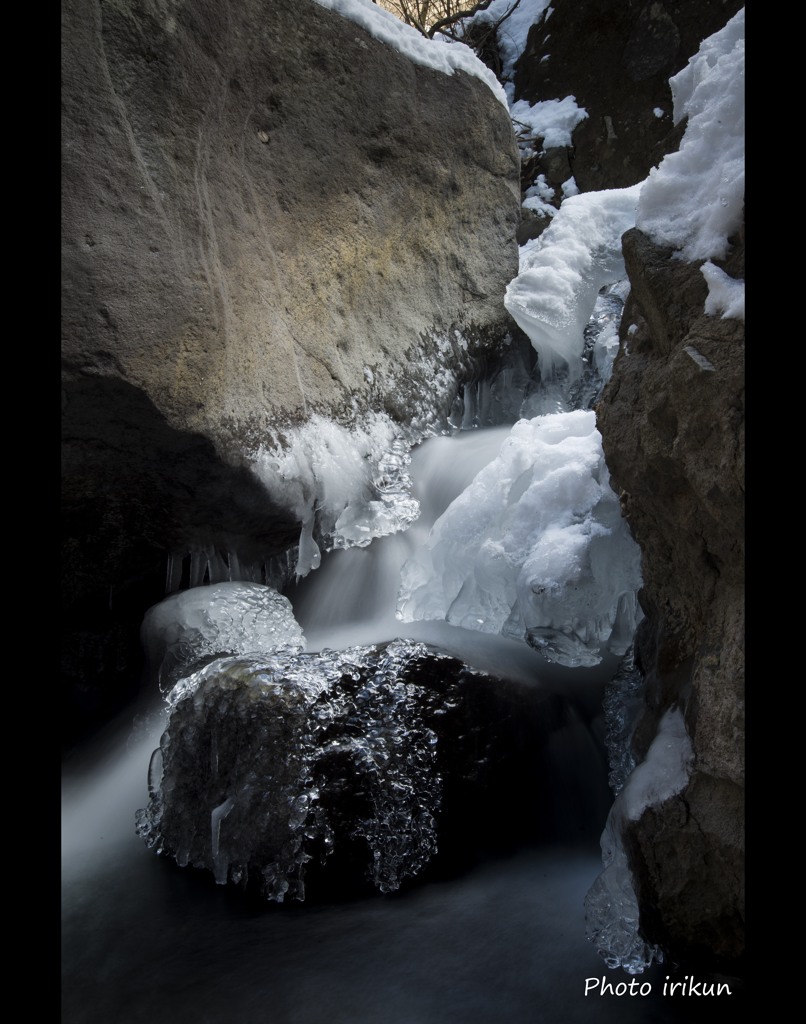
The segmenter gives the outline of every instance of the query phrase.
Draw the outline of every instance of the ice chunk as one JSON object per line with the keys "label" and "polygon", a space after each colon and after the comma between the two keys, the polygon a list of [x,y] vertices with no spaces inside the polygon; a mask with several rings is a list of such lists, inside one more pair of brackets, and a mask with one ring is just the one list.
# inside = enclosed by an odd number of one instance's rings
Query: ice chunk
{"label": "ice chunk", "polygon": [[640,614],[634,594],[640,586],[640,553],[620,513],[618,499],[612,491],[593,412],[583,410],[518,421],[498,453],[434,524],[427,547],[403,566],[397,616],[403,620],[442,619],[465,628],[520,637],[542,652],[548,660],[569,666],[598,664],[604,648],[623,655]]}
{"label": "ice chunk", "polygon": [[625,273],[621,247],[621,236],[634,225],[641,184],[625,189],[586,193],[568,196],[544,233],[534,243],[521,247],[519,275],[506,287],[505,306],[528,336],[538,353],[543,376],[549,379],[558,367],[567,366],[572,377],[581,375],[585,327],[594,308],[599,290],[605,285],[623,278]]}
{"label": "ice chunk", "polygon": [[322,550],[368,545],[373,539],[404,529],[419,516],[419,505],[411,495],[411,482],[407,470],[410,461],[409,443],[388,416],[377,413],[347,428],[321,416],[313,416],[303,426],[288,431],[284,442],[265,446],[254,457],[255,472],[266,484],[274,497],[298,518],[301,527],[296,569],[297,578],[303,577],[320,565]]}
{"label": "ice chunk", "polygon": [[302,650],[306,644],[301,628],[294,617],[289,600],[270,587],[241,581],[198,587],[172,595],[147,611],[141,629],[141,638],[153,670],[157,673],[162,691],[166,692],[201,660],[224,654],[267,653],[282,649]]}

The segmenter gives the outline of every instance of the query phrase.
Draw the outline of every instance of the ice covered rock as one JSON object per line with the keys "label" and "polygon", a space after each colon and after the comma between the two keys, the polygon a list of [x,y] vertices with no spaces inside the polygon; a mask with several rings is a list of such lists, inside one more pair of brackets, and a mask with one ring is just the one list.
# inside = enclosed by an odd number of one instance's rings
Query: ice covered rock
{"label": "ice covered rock", "polygon": [[337,847],[343,861],[361,860],[367,876],[381,892],[396,890],[405,877],[418,873],[436,850],[434,817],[441,799],[441,779],[436,763],[436,736],[426,720],[442,697],[417,683],[417,667],[428,656],[424,645],[398,641],[383,648],[353,648],[340,654],[220,658],[180,681],[169,695],[170,720],[155,757],[150,804],[138,814],[138,833],[158,852],[172,855],[179,864],[209,869],[219,883],[255,881],[269,900],[304,899],[306,864],[312,860],[323,863]]}
{"label": "ice covered rock", "polygon": [[172,595],[147,611],[141,629],[141,638],[151,664],[158,677],[162,691],[167,692],[200,661],[225,654],[265,654],[279,650],[303,650],[305,641],[301,628],[294,617],[290,601],[271,587],[241,581],[196,587]]}
{"label": "ice covered rock", "polygon": [[[435,649],[409,639],[383,645],[351,648],[341,652],[220,658],[179,681],[169,695],[169,722],[149,768],[149,805],[137,813],[137,830],[149,849],[210,872],[219,884],[248,885],[273,902],[368,888],[390,893],[428,869],[456,871],[481,854],[546,833],[579,836],[580,821],[602,820],[608,798],[590,780],[601,756],[586,723],[586,710],[573,708],[567,695],[488,676]],[[568,821],[569,805],[581,819]]]}
{"label": "ice covered rock", "polygon": [[612,491],[593,412],[583,410],[518,421],[496,456],[434,524],[427,547],[403,566],[397,616],[405,621],[440,618],[461,627],[523,638],[550,660],[571,667],[598,664],[603,649],[622,655],[629,645],[639,613],[635,595],[640,583],[640,554],[621,515],[618,499]]}
{"label": "ice covered rock", "polygon": [[261,446],[254,459],[255,471],[302,524],[296,563],[296,577],[303,577],[321,564],[321,545],[325,550],[368,545],[373,539],[407,528],[419,516],[419,504],[411,495],[411,481],[407,471],[410,460],[409,444],[401,428],[384,413],[372,413],[364,422],[345,427],[324,416],[314,415],[302,426],[285,431],[285,443]]}

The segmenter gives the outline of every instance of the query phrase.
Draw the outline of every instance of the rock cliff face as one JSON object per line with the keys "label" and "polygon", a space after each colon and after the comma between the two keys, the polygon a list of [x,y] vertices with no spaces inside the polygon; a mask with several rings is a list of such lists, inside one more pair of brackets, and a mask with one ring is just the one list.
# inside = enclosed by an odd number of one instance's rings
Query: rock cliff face
{"label": "rock cliff face", "polygon": [[[221,445],[262,437],[268,426],[315,411],[335,412],[388,400],[401,415],[413,413],[412,397],[401,384],[414,351],[433,356],[437,344],[426,336],[458,327],[473,335],[501,326],[500,294],[518,265],[512,230],[517,221],[515,152],[506,111],[480,79],[459,72],[450,76],[416,65],[351,22],[307,0],[251,0],[231,6],[207,1],[159,3],[74,1],[64,7],[65,46],[64,187],[64,354],[69,370],[123,378],[146,392],[175,428],[201,431]],[[364,368],[379,372],[381,381],[372,394]],[[384,394],[383,378],[395,371],[395,388]]]}
{"label": "rock cliff face", "polygon": [[275,431],[319,411],[344,420],[372,408],[406,420],[439,401],[424,384],[437,355],[458,373],[509,329],[501,295],[517,269],[518,159],[507,112],[483,81],[464,73],[447,75],[416,65],[354,24],[307,0],[248,0],[230,5],[208,0],[67,0],[63,5],[63,491],[67,670],[81,714],[108,713],[103,685],[136,650],[135,620],[162,594],[163,559],[170,545],[202,543],[271,554],[290,544],[300,529],[243,466],[243,453]]}
{"label": "rock cliff face", "polygon": [[[645,587],[641,597],[646,616],[638,631],[635,651],[646,682],[646,704],[633,737],[634,754],[641,761],[655,733],[660,716],[673,704],[682,707],[696,756],[688,786],[677,796],[645,812],[624,837],[637,890],[645,936],[688,965],[700,961],[712,968],[739,968],[744,941],[744,322],[704,314],[707,286],[698,265],[682,262],[635,229],[624,235],[623,248],[632,288],[622,320],[620,352],[597,412],[607,462],[625,514],[641,548]],[[722,266],[731,276],[744,278],[744,235],[733,239],[732,255]]]}

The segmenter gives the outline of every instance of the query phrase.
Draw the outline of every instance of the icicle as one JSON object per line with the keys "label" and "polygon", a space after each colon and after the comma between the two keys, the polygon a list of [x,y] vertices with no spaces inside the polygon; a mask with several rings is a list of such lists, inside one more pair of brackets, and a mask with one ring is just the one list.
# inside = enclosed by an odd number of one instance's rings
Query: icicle
{"label": "icicle", "polygon": [[237,581],[245,578],[236,552],[228,552],[228,579],[231,581]]}
{"label": "icicle", "polygon": [[153,752],[149,761],[148,774],[148,790],[150,798],[154,798],[161,784],[163,771],[163,757],[161,748],[157,747]]}
{"label": "icicle", "polygon": [[228,862],[219,856],[220,825],[222,820],[229,814],[235,805],[234,799],[230,797],[212,811],[211,816],[212,848],[212,856],[214,867],[215,880],[217,884],[224,885],[227,881]]}
{"label": "icicle", "polygon": [[303,524],[300,537],[296,573],[297,580],[306,576],[311,570],[319,567],[321,560],[321,555],[319,547],[313,538],[313,530],[315,517],[313,507],[309,512]]}
{"label": "icicle", "polygon": [[207,556],[205,552],[196,548],[191,553],[190,575],[189,586],[194,587],[202,585],[208,566]]}
{"label": "icicle", "polygon": [[208,550],[208,561],[210,584],[229,581],[230,577],[229,561],[216,549],[211,546]]}
{"label": "icicle", "polygon": [[183,551],[181,554],[170,553],[168,557],[166,569],[165,592],[168,596],[181,588],[183,565],[185,554]]}

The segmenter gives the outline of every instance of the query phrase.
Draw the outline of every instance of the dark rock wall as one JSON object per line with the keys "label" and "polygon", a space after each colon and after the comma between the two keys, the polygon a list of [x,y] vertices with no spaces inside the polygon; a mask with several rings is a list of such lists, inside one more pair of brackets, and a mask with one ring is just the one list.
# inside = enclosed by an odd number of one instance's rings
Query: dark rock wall
{"label": "dark rock wall", "polygon": [[[669,78],[683,68],[705,38],[721,28],[743,5],[741,0],[580,0],[553,0],[551,16],[531,29],[524,53],[516,65],[516,99],[538,101],[575,96],[577,104],[589,113],[574,131],[571,148],[551,149],[527,168],[528,181],[541,172],[555,188],[572,175],[581,191],[628,187],[644,179],[665,153],[676,150],[682,128],[673,126]],[[654,114],[656,107],[664,112],[660,118]]]}
{"label": "dark rock wall", "polygon": [[[707,286],[697,264],[684,263],[634,229],[624,235],[623,248],[632,288],[622,320],[620,352],[597,412],[607,463],[633,533],[642,550],[644,588],[641,597],[646,616],[636,636],[637,661],[646,679],[646,705],[634,735],[635,756],[642,760],[654,736],[661,713],[676,703],[682,707],[696,756],[689,784],[680,795],[644,813],[624,839],[636,880],[645,934],[681,960],[737,969],[743,949],[744,897],[744,321],[704,315]],[[723,268],[736,277],[744,277],[744,237],[740,233]]]}

